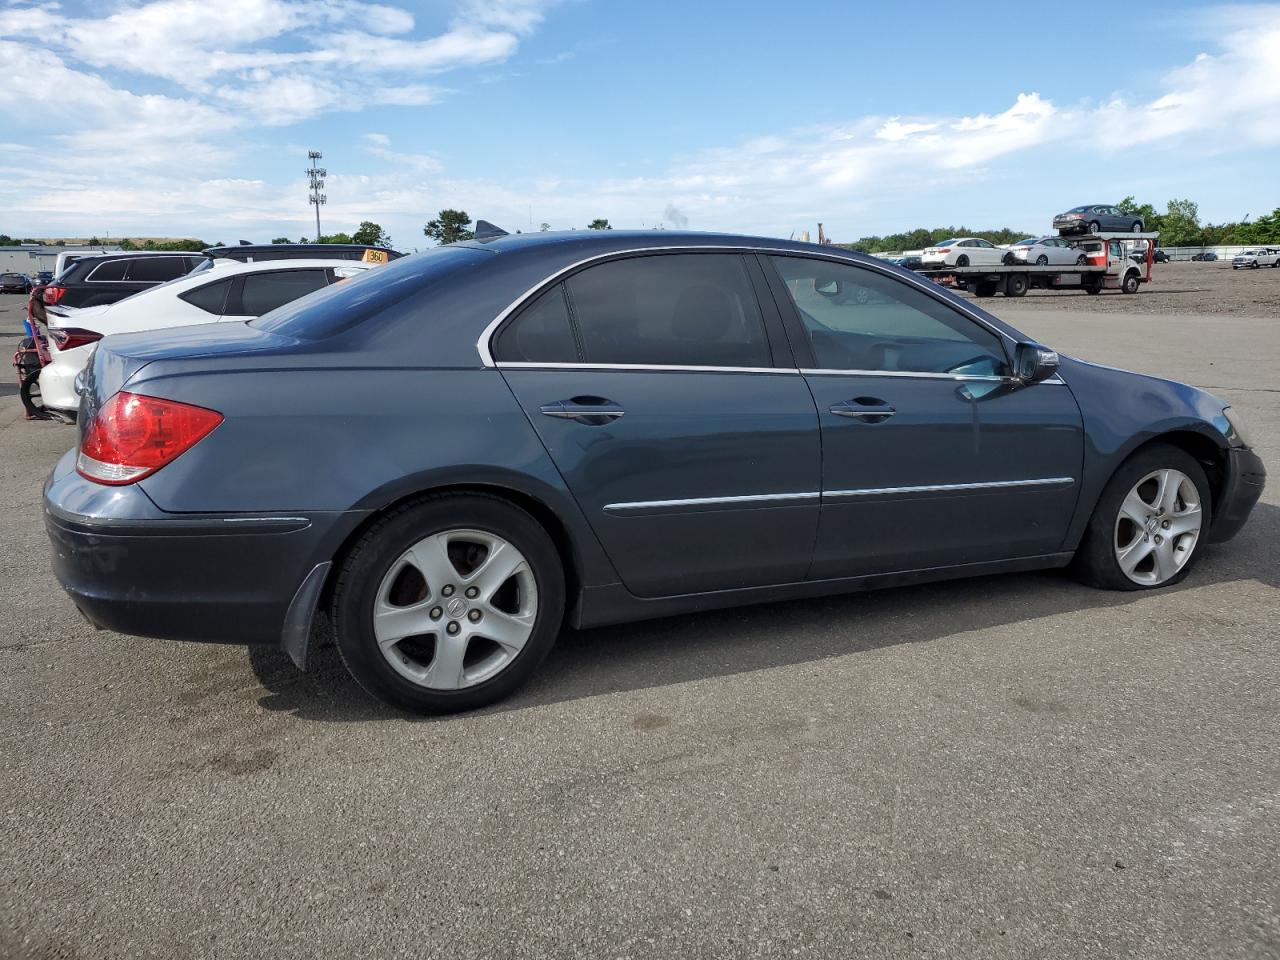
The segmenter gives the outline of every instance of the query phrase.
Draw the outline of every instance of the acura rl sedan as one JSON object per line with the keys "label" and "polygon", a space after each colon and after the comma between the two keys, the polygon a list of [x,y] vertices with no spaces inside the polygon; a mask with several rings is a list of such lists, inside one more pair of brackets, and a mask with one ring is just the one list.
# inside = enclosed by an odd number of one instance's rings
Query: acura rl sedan
{"label": "acura rl sedan", "polygon": [[471,240],[415,255],[305,297],[254,320],[105,337],[84,375],[78,442],[48,477],[44,506],[56,575],[85,617],[103,628],[164,639],[279,644],[305,669],[318,612],[329,615],[345,665],[372,695],[411,711],[453,711],[494,702],[527,680],[563,629],[928,580],[1066,566],[1098,588],[1144,591],[1185,578],[1205,545],[1229,539],[1243,526],[1263,488],[1264,470],[1237,415],[1220,399],[1190,386],[1061,357],[965,300],[892,264],[825,246],[732,236],[587,231]]}

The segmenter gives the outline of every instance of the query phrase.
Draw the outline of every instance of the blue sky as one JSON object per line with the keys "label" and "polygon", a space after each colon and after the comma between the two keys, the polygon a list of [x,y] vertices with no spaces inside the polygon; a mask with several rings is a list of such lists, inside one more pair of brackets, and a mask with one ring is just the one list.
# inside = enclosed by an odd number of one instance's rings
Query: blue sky
{"label": "blue sky", "polygon": [[598,215],[620,227],[675,226],[784,236],[824,224],[836,240],[944,223],[1041,230],[1060,208],[1132,195],[1161,206],[1173,196],[1197,200],[1205,220],[1235,219],[1280,207],[1280,5],[1163,3],[1095,19],[1081,10],[1064,19],[1062,4],[1014,6],[998,17],[960,17],[925,25],[918,5],[877,3],[626,0],[433,0],[377,3],[337,0],[173,0],[50,4],[1,0],[0,68],[13,82],[0,109],[0,231],[18,235],[197,235],[207,240],[295,238],[314,231],[303,172],[308,147],[324,150],[328,177],[324,232],[352,229],[363,218],[381,222],[402,249],[426,245],[420,226],[443,206],[459,207],[512,229],[581,227]]}

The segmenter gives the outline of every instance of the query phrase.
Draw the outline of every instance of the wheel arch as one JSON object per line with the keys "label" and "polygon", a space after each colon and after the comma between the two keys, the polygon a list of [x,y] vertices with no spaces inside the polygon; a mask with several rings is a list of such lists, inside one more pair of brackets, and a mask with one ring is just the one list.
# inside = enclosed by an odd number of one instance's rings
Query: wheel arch
{"label": "wheel arch", "polygon": [[[1174,427],[1136,440],[1115,458],[1114,465],[1098,488],[1098,497],[1111,479],[1129,460],[1142,451],[1158,445],[1168,445],[1176,447],[1194,458],[1204,469],[1210,485],[1210,497],[1211,517],[1216,516],[1217,509],[1225,492],[1229,452],[1224,440],[1187,425]],[[1096,497],[1090,508],[1090,513],[1097,507]]]}
{"label": "wheel arch", "polygon": [[335,583],[346,557],[369,528],[388,514],[431,498],[452,495],[481,495],[503,500],[529,514],[542,526],[552,540],[560,559],[565,578],[566,604],[566,621],[575,622],[582,589],[587,580],[584,552],[562,517],[545,499],[520,487],[491,479],[469,480],[444,481],[399,494],[369,512],[348,532],[329,557],[332,561],[319,597],[318,609],[328,610],[332,600]]}

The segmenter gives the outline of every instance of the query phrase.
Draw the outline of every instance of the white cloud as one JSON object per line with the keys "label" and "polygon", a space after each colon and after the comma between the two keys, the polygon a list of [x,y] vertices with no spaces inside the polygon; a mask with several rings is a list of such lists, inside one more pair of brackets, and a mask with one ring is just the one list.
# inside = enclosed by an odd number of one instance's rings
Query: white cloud
{"label": "white cloud", "polygon": [[[159,0],[127,7],[133,18],[112,14],[73,22],[50,8],[10,8],[0,26],[0,69],[10,76],[39,75],[45,79],[24,92],[23,118],[38,113],[47,128],[64,130],[38,178],[14,151],[0,173],[0,201],[9,209],[10,232],[108,217],[162,233],[237,230],[264,237],[309,231],[305,181],[238,178],[235,160],[254,140],[272,142],[254,129],[290,124],[331,111],[355,111],[369,104],[432,104],[448,92],[431,82],[446,70],[502,61],[541,23],[547,3],[518,0],[465,0],[438,33],[425,36],[403,7],[332,0],[224,0],[212,6],[187,0]],[[532,169],[502,180],[458,177],[437,156],[405,148],[385,133],[368,133],[356,142],[370,164],[328,177],[325,229],[348,229],[364,218],[379,220],[405,246],[421,245],[421,224],[440,207],[455,206],[513,229],[546,220],[556,227],[582,226],[599,215],[622,227],[657,224],[785,234],[798,225],[928,220],[967,183],[1002,185],[1003,179],[1047,159],[1078,168],[1130,171],[1164,148],[1177,149],[1175,166],[1198,154],[1280,144],[1280,8],[1237,9],[1218,17],[1210,51],[1165,76],[1146,97],[1116,94],[1095,102],[1055,103],[1034,91],[1010,92],[1009,99],[959,115],[877,115],[771,133],[640,168],[663,171],[646,177],[570,176],[558,169]],[[146,74],[145,92],[131,92],[118,76]]]}

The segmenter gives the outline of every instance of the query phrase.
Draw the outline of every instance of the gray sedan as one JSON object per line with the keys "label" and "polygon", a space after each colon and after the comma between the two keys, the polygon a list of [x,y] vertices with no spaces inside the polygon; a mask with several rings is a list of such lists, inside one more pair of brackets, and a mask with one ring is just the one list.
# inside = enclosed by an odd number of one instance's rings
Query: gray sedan
{"label": "gray sedan", "polygon": [[1076,233],[1123,232],[1143,232],[1143,220],[1134,214],[1124,212],[1114,205],[1095,204],[1076,207],[1054,217],[1052,226],[1064,235]]}
{"label": "gray sedan", "polygon": [[105,337],[84,377],[80,441],[51,472],[43,504],[57,578],[92,623],[124,632],[172,639],[279,644],[305,668],[316,613],[328,614],[346,668],[373,695],[411,711],[476,708],[505,696],[531,676],[562,630],[933,579],[1065,567],[1096,587],[1133,591],[1173,585],[1189,574],[1204,545],[1228,540],[1242,527],[1263,490],[1265,470],[1235,412],[1207,391],[1062,357],[944,288],[869,256],[773,239],[673,232],[585,232],[488,237],[414,254],[249,321]]}

